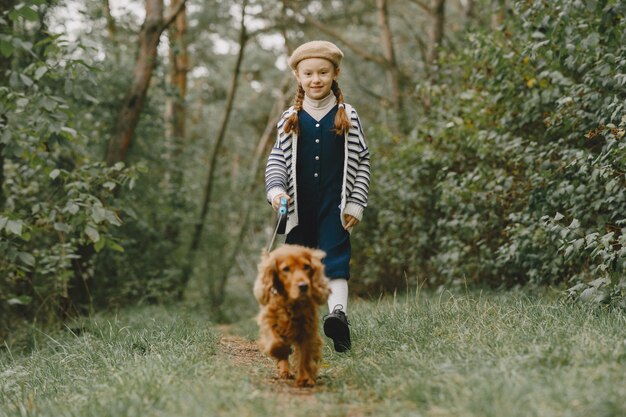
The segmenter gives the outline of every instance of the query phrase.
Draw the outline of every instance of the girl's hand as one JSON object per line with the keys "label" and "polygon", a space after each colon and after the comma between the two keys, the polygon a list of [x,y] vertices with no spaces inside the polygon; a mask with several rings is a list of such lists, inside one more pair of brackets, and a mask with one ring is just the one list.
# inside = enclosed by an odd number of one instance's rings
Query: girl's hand
{"label": "girl's hand", "polygon": [[344,214],[344,219],[346,223],[344,227],[345,230],[349,230],[353,227],[356,226],[359,222],[360,221],[356,218],[348,214]]}
{"label": "girl's hand", "polygon": [[280,193],[282,194],[277,195],[272,202],[272,206],[275,211],[279,211],[278,210],[280,206],[280,201],[281,197],[285,197],[287,198],[288,206],[290,205],[291,201],[290,197],[285,193]]}

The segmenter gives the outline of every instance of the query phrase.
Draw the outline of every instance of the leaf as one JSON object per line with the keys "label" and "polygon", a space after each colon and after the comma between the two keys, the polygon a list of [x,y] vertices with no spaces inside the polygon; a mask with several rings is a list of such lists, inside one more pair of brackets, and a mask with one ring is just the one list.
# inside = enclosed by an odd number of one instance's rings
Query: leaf
{"label": "leaf", "polygon": [[21,236],[23,223],[21,221],[17,221],[9,220],[6,225],[6,229],[16,235]]}
{"label": "leaf", "polygon": [[72,230],[71,229],[69,225],[65,223],[59,222],[55,223],[54,224],[54,229],[61,232],[68,233]]}
{"label": "leaf", "polygon": [[584,238],[580,238],[573,242],[573,246],[576,251],[579,251],[584,244],[585,243],[585,239]]}
{"label": "leaf", "polygon": [[1,39],[0,40],[0,54],[6,58],[8,58],[12,56],[14,49],[13,45],[12,44]]}
{"label": "leaf", "polygon": [[584,301],[590,301],[597,291],[597,289],[593,287],[590,287],[583,291],[580,296],[580,299]]}
{"label": "leaf", "polygon": [[86,93],[84,93],[83,96],[86,100],[91,102],[95,104],[99,104],[100,102],[98,99]]}
{"label": "leaf", "polygon": [[576,229],[580,227],[580,221],[579,223],[578,219],[574,218],[568,227],[570,229]]}
{"label": "leaf", "polygon": [[598,45],[600,40],[600,36],[598,33],[594,32],[581,41],[581,45],[582,45],[589,48],[594,48]]}
{"label": "leaf", "polygon": [[573,293],[575,293],[587,287],[587,285],[583,283],[580,283],[568,289],[567,291],[572,294]]}
{"label": "leaf", "polygon": [[35,264],[35,257],[29,253],[25,252],[18,252],[18,258],[25,264],[29,266],[34,266]]}
{"label": "leaf", "polygon": [[107,242],[108,241],[104,238],[100,238],[94,245],[94,248],[97,253],[99,253],[104,247]]}
{"label": "leaf", "polygon": [[57,102],[47,97],[44,97],[40,102],[44,109],[51,112],[55,110],[57,106]]}
{"label": "leaf", "polygon": [[69,140],[75,139],[77,134],[76,130],[73,129],[66,126],[65,126],[61,128],[61,132],[65,135],[62,135],[67,138]]}
{"label": "leaf", "polygon": [[108,181],[103,184],[103,187],[111,191],[116,187],[116,185],[115,183],[111,181]]}
{"label": "leaf", "polygon": [[120,245],[112,241],[108,241],[108,247],[115,251],[120,252],[124,252],[124,248]]}
{"label": "leaf", "polygon": [[595,280],[590,282],[589,285],[595,288],[599,288],[607,284],[607,280],[604,278],[599,278]]}
{"label": "leaf", "polygon": [[26,7],[23,7],[18,10],[18,14],[25,19],[29,21],[36,22],[40,21],[39,20],[39,16],[36,10],[34,10],[30,7],[28,6],[24,6]]}
{"label": "leaf", "polygon": [[564,215],[558,212],[557,212],[554,218],[554,221],[559,221],[564,218]]}
{"label": "leaf", "polygon": [[16,8],[10,11],[8,15],[10,20],[15,21],[20,16],[18,11],[16,6]]}
{"label": "leaf", "polygon": [[14,46],[18,46],[31,53],[31,54],[35,54],[32,50],[33,46],[33,43],[28,41],[24,41],[18,38],[14,38]]}
{"label": "leaf", "polygon": [[0,217],[0,231],[5,227],[9,220],[7,217],[1,216]]}
{"label": "leaf", "polygon": [[32,299],[32,297],[25,295],[17,297],[10,298],[12,299],[7,300],[8,305],[27,305],[31,303]]}
{"label": "leaf", "polygon": [[102,222],[107,218],[106,214],[106,210],[102,207],[98,206],[94,206],[93,208],[92,206],[92,212],[91,217],[94,221],[96,224],[100,224]]}
{"label": "leaf", "polygon": [[34,77],[37,81],[38,80],[48,71],[48,68],[45,66],[40,66],[36,71]]}
{"label": "leaf", "polygon": [[615,233],[614,232],[610,232],[601,237],[601,241],[605,248],[609,248],[611,246],[611,242]]}
{"label": "leaf", "polygon": [[60,170],[58,169],[54,169],[54,170],[50,172],[49,177],[54,180],[55,179],[59,176],[60,172]]}
{"label": "leaf", "polygon": [[97,243],[100,239],[100,235],[98,231],[98,230],[93,227],[88,225],[85,229],[85,233],[89,238],[92,242]]}
{"label": "leaf", "polygon": [[80,210],[80,206],[78,204],[71,202],[69,202],[66,206],[64,211],[66,211],[72,214],[76,214]]}
{"label": "leaf", "polygon": [[564,256],[565,258],[569,258],[569,257],[572,253],[574,249],[575,248],[571,245],[566,248]]}
{"label": "leaf", "polygon": [[11,131],[8,129],[3,129],[5,130],[3,133],[1,138],[0,139],[0,143],[7,145],[10,143],[12,136]]}
{"label": "leaf", "polygon": [[120,226],[122,225],[122,221],[121,220],[115,212],[110,210],[105,210],[106,216],[106,220],[111,224],[116,226]]}
{"label": "leaf", "polygon": [[27,87],[31,87],[34,83],[32,79],[29,77],[23,74],[20,74],[19,76],[22,81]]}

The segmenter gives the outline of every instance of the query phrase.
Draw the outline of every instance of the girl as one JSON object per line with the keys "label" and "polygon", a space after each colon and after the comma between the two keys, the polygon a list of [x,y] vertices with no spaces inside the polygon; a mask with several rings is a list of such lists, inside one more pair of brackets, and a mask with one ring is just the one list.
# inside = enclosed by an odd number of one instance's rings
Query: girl
{"label": "girl", "polygon": [[287,197],[289,204],[286,243],[318,248],[326,252],[324,263],[332,292],[328,301],[329,313],[324,320],[324,333],[333,340],[336,352],[343,352],[352,348],[347,316],[349,265],[351,253],[350,232],[359,222],[367,204],[370,176],[370,163],[369,152],[356,110],[345,102],[337,81],[340,71],[339,66],[344,54],[337,46],[328,41],[312,41],[299,46],[289,58],[289,65],[298,83],[298,89],[293,106],[284,112],[277,125],[277,139],[268,159],[265,176],[268,202],[277,210],[282,196]]}

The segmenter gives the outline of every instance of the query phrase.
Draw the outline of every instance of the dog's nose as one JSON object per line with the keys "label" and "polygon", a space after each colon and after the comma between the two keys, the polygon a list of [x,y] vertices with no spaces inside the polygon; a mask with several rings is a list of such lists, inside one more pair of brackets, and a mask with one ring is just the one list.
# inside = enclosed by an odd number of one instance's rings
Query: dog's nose
{"label": "dog's nose", "polygon": [[308,284],[304,283],[300,283],[302,284],[298,284],[299,290],[300,288],[301,293],[305,293],[307,292],[309,287]]}

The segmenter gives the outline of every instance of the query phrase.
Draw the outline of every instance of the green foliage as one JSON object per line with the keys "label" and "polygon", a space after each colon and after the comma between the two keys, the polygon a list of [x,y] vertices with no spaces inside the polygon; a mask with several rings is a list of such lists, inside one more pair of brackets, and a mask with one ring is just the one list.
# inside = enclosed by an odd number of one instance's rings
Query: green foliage
{"label": "green foliage", "polygon": [[[4,317],[16,317],[43,322],[47,322],[67,313],[79,304],[87,303],[88,294],[76,294],[78,286],[93,278],[93,254],[104,250],[123,251],[120,243],[111,233],[111,229],[122,225],[118,208],[114,203],[113,194],[126,185],[132,188],[138,170],[125,168],[123,164],[107,167],[86,152],[87,135],[76,129],[75,112],[71,106],[77,101],[95,100],[85,90],[75,89],[70,81],[89,82],[89,73],[94,70],[81,60],[72,58],[73,47],[57,36],[43,36],[35,43],[30,43],[28,33],[11,32],[3,28],[2,40],[4,57],[12,61],[8,71],[8,84],[0,87],[1,132],[0,147],[3,171],[1,189],[0,216],[0,314]],[[8,15],[9,21],[2,21],[3,26],[22,18],[33,20],[31,13],[41,1],[29,5],[21,3]],[[2,320],[0,335],[5,332],[12,320]]]}
{"label": "green foliage", "polygon": [[[365,230],[364,258],[357,258],[355,264],[363,267],[359,275],[378,277],[383,284],[399,282],[399,272],[392,262],[402,259],[401,270],[430,283],[469,283],[510,286],[519,283],[549,284],[593,282],[589,288],[602,287],[605,295],[591,298],[606,302],[624,300],[626,184],[625,100],[626,44],[625,6],[618,1],[562,2],[517,2],[502,31],[469,34],[465,49],[456,54],[447,53],[441,57],[442,69],[435,84],[418,85],[418,90],[428,92],[432,105],[416,130],[417,140],[408,137],[391,156],[383,153],[375,167],[374,211],[376,219],[369,220],[394,235],[385,239]],[[573,287],[572,295],[586,289],[588,284]],[[379,270],[371,266],[391,264],[391,268]]]}

